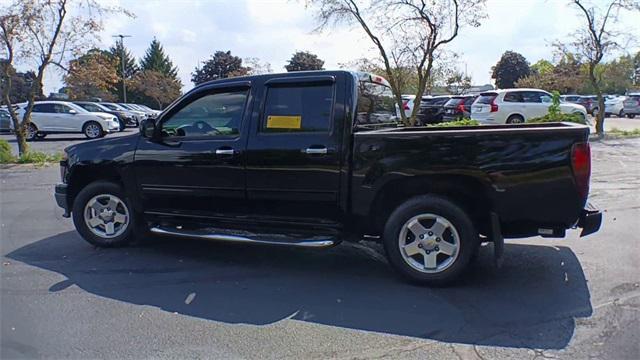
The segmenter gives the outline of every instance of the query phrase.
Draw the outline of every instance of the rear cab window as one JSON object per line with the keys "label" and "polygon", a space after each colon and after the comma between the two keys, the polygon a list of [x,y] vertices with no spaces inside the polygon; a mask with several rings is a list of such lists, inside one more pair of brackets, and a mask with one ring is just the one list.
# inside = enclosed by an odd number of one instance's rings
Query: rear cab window
{"label": "rear cab window", "polygon": [[356,125],[383,124],[387,123],[397,125],[398,120],[394,97],[390,87],[380,83],[365,81],[358,81],[358,91]]}

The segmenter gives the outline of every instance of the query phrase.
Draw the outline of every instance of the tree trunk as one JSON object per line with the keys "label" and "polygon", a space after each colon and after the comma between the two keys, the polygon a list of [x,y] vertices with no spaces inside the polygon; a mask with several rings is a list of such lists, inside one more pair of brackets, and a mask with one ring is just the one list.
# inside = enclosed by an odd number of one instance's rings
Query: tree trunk
{"label": "tree trunk", "polygon": [[597,98],[598,102],[598,107],[599,111],[596,117],[596,126],[595,124],[596,133],[600,136],[604,135],[604,120],[605,116],[604,105],[604,100],[601,89],[595,76],[595,64],[590,64],[589,69],[589,77],[592,85],[596,91]]}
{"label": "tree trunk", "polygon": [[16,139],[17,141],[19,157],[25,154],[28,150],[28,145],[26,141],[26,128],[25,126],[20,126],[15,132]]}

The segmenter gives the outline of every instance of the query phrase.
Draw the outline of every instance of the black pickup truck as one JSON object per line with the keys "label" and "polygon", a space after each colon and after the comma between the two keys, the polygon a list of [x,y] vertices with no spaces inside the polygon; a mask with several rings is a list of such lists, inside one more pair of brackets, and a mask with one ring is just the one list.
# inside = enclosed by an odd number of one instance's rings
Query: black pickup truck
{"label": "black pickup truck", "polygon": [[72,216],[76,229],[90,243],[99,246],[121,246],[135,238],[154,234],[235,242],[319,248],[333,246],[343,240],[361,240],[364,236],[381,239],[391,265],[408,279],[427,284],[443,284],[461,275],[483,241],[494,241],[498,250],[504,239],[533,236],[564,237],[566,229],[581,227],[583,236],[599,230],[602,214],[587,205],[590,173],[589,129],[585,126],[562,123],[462,127],[412,128],[398,126],[394,101],[387,81],[376,75],[343,71],[323,71],[252,76],[220,80],[199,85],[169,106],[156,120],[144,120],[139,134],[98,140],[68,147],[61,168],[62,183],[55,186],[55,198],[67,217]]}

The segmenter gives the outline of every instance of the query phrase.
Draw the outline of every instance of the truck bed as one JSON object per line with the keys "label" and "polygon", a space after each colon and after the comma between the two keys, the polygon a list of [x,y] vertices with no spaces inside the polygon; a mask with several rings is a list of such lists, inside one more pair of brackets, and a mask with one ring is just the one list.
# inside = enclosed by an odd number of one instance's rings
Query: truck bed
{"label": "truck bed", "polygon": [[[544,123],[536,124],[448,127],[395,128],[355,132],[353,138],[353,159],[351,172],[352,210],[356,215],[366,217],[383,208],[393,208],[395,199],[399,199],[417,188],[460,198],[478,213],[498,213],[505,237],[537,236],[540,228],[565,229],[575,224],[586,201],[578,192],[571,165],[571,152],[574,144],[588,141],[589,128],[583,125],[568,123]],[[480,225],[488,223],[488,219],[479,218]],[[375,194],[387,194],[383,198]]]}

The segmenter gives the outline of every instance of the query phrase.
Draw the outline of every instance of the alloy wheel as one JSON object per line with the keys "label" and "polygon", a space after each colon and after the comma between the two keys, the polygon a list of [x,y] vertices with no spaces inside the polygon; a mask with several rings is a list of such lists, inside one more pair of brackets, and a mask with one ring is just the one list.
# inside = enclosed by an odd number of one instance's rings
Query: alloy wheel
{"label": "alloy wheel", "polygon": [[84,211],[84,220],[89,230],[94,234],[103,238],[114,238],[124,233],[129,225],[130,220],[129,211],[125,203],[118,197],[112,194],[100,194],[90,199],[85,206]]}
{"label": "alloy wheel", "polygon": [[409,219],[402,227],[399,236],[399,242],[400,252],[404,261],[413,268],[418,271],[425,273],[439,273],[450,267],[456,260],[460,251],[460,237],[457,230],[450,221],[440,215],[432,214],[420,214]]}

